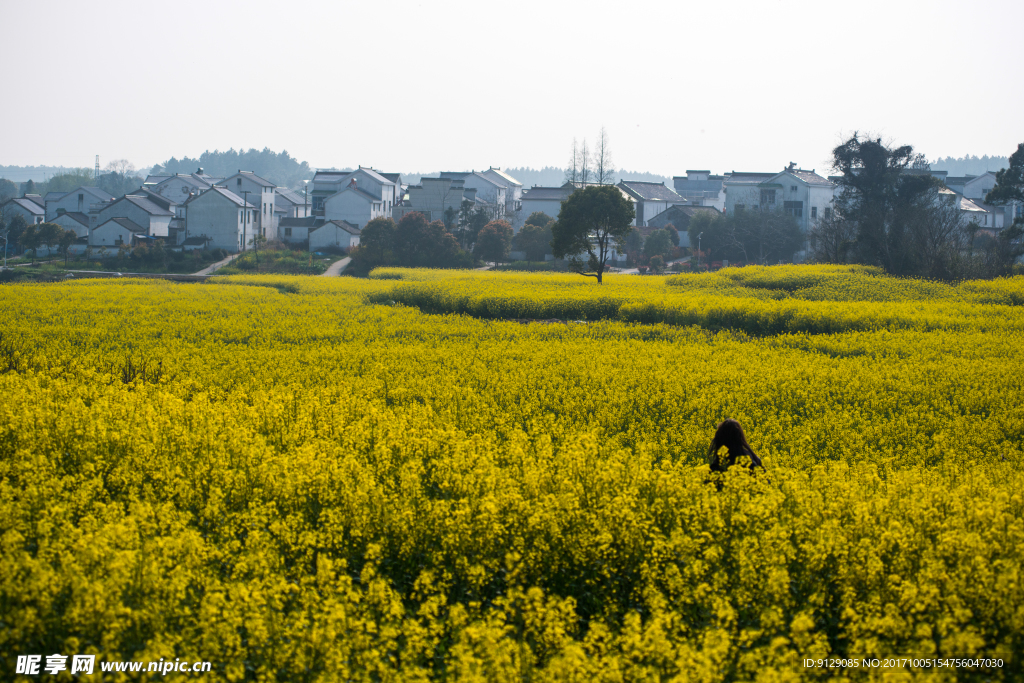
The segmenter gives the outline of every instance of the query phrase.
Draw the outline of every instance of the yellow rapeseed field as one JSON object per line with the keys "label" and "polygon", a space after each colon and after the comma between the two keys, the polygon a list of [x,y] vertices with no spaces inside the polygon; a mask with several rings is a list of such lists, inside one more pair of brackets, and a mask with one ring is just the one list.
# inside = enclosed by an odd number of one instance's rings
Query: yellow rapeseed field
{"label": "yellow rapeseed field", "polygon": [[[891,279],[870,268],[791,266],[665,277],[609,276],[603,286],[578,276],[378,269],[370,280],[237,275],[201,285],[129,280],[3,286],[0,334],[0,680],[13,680],[17,654],[95,654],[98,660],[206,660],[214,672],[190,680],[327,681],[1012,681],[1024,678],[1024,344],[1024,278],[949,284]],[[705,451],[716,424],[726,416],[741,420],[768,473],[728,472],[721,487],[710,481]],[[995,658],[1000,667],[805,667],[806,659]]]}

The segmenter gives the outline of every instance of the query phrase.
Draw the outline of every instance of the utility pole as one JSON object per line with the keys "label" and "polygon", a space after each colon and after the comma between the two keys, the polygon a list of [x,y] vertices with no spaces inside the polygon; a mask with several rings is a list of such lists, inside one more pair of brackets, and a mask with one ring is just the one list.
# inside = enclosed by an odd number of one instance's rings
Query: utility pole
{"label": "utility pole", "polygon": [[243,251],[246,251],[247,237],[247,226],[249,219],[249,214],[247,198],[249,191],[242,191],[244,204],[243,205]]}

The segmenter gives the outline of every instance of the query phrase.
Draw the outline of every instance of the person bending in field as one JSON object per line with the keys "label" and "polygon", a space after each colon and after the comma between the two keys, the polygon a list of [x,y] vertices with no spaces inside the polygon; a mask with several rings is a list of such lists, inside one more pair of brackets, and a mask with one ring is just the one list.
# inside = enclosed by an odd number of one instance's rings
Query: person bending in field
{"label": "person bending in field", "polygon": [[[734,465],[739,457],[748,456],[750,460],[749,469],[755,472],[758,468],[765,470],[762,461],[754,452],[746,440],[745,434],[739,422],[731,418],[725,420],[719,424],[710,446],[709,451],[710,469],[714,472],[725,472],[730,466]],[[724,462],[719,453],[724,446],[727,450],[728,455]]]}

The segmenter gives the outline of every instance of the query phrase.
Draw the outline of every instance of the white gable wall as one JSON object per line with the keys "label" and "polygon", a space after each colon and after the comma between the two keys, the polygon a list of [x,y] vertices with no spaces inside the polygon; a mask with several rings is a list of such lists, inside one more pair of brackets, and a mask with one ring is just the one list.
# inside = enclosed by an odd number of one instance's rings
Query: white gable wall
{"label": "white gable wall", "polygon": [[325,220],[343,220],[360,228],[364,227],[369,221],[384,214],[381,201],[369,198],[355,190],[345,190],[329,197],[325,202]]}

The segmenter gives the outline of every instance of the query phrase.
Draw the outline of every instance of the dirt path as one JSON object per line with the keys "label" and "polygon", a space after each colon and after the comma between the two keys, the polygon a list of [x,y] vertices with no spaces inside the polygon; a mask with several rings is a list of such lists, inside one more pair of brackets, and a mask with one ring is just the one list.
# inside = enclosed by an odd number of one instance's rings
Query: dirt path
{"label": "dirt path", "polygon": [[339,276],[346,266],[350,263],[351,259],[349,256],[335,262],[329,266],[325,272],[320,275],[322,277],[330,277]]}
{"label": "dirt path", "polygon": [[195,275],[211,275],[217,270],[226,265],[242,254],[240,253],[229,255],[227,258],[213,264],[193,274]]}

